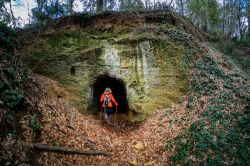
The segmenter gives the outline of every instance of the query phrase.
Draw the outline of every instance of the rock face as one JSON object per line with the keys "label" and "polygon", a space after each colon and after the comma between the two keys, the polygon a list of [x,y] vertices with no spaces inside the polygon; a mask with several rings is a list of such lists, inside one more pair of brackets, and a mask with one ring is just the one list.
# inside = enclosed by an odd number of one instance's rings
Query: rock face
{"label": "rock face", "polygon": [[70,95],[66,96],[78,106],[79,110],[85,112],[88,110],[92,112],[97,112],[100,107],[99,98],[106,87],[110,87],[113,91],[113,95],[119,103],[118,112],[128,113],[130,109],[140,113],[140,118],[147,117],[153,110],[166,108],[172,103],[178,101],[179,97],[186,93],[188,88],[185,58],[185,51],[180,43],[174,41],[166,35],[161,34],[157,36],[153,34],[149,34],[148,30],[142,31],[136,31],[121,35],[105,36],[105,39],[97,35],[93,36],[81,29],[74,27],[73,28],[61,30],[55,34],[48,37],[42,37],[38,40],[35,40],[23,46],[24,62],[35,72],[49,77],[57,81]]}
{"label": "rock face", "polygon": [[[99,62],[102,64],[97,64],[95,68],[90,67],[86,70],[80,70],[83,72],[79,75],[90,73],[93,73],[93,77],[100,75],[106,75],[115,78],[119,78],[124,81],[128,96],[130,107],[136,111],[146,113],[150,112],[155,108],[162,108],[166,107],[178,97],[186,89],[185,74],[178,61],[181,55],[177,54],[182,50],[177,50],[177,53],[171,54],[164,51],[164,48],[160,48],[157,44],[150,41],[141,41],[136,43],[122,44],[118,44],[104,43],[102,53],[99,57]],[[103,82],[109,87],[109,83]],[[119,98],[119,96],[114,95]],[[119,101],[124,99],[119,99]]]}

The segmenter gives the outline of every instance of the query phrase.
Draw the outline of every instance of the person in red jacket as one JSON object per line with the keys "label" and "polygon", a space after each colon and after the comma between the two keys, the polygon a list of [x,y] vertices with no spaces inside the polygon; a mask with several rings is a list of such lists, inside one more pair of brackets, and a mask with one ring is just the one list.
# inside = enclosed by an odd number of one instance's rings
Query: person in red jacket
{"label": "person in red jacket", "polygon": [[107,87],[102,95],[101,94],[100,102],[103,103],[102,106],[103,109],[104,107],[105,118],[109,123],[109,118],[110,116],[113,112],[113,105],[114,103],[117,108],[118,104],[112,94],[112,90],[111,89]]}

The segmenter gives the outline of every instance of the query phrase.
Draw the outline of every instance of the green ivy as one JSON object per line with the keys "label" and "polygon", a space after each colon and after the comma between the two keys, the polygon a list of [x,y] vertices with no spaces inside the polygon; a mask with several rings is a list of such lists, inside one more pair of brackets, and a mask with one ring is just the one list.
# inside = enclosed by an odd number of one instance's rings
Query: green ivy
{"label": "green ivy", "polygon": [[7,92],[4,95],[3,100],[4,104],[10,108],[15,108],[18,104],[22,103],[21,102],[24,98],[24,96],[22,95],[23,94],[14,89],[10,89],[5,91]]}
{"label": "green ivy", "polygon": [[32,116],[30,121],[30,125],[33,130],[33,131],[37,131],[43,128],[41,123],[39,121],[36,116]]}
{"label": "green ivy", "polygon": [[19,66],[19,68],[18,72],[20,76],[20,80],[16,79],[17,68],[13,64],[13,60],[20,58],[19,56],[18,58],[15,52],[18,48],[17,34],[15,30],[7,26],[7,25],[0,21],[0,48],[1,56],[2,56],[0,60],[3,60],[3,64],[1,61],[0,72],[1,73],[0,80],[0,105],[6,107],[13,109],[19,105],[24,101],[24,96],[18,87],[19,83],[23,83],[28,77],[28,73],[26,69]]}
{"label": "green ivy", "polygon": [[[190,95],[187,106],[191,110],[193,110],[195,106],[193,101],[203,95],[210,95],[214,97],[210,99],[207,109],[199,114],[199,120],[193,122],[189,128],[172,140],[170,142],[168,146],[166,146],[166,150],[169,150],[175,147],[173,154],[169,157],[170,161],[170,165],[250,165],[250,151],[249,147],[250,143],[250,97],[247,97],[246,93],[249,88],[249,85],[243,85],[238,88],[235,88],[233,77],[243,77],[235,69],[233,73],[227,74],[223,71],[221,65],[201,49],[200,51],[204,53],[203,57],[195,60],[192,67],[194,71],[191,80],[192,89],[193,93]],[[228,111],[226,108],[234,102],[236,97],[243,100],[241,102],[247,105],[244,111]],[[192,60],[192,55],[189,50],[186,54],[188,60]],[[203,106],[205,102],[200,101],[201,105]],[[218,81],[220,85],[224,88],[218,87]],[[183,101],[182,97],[179,102]]]}

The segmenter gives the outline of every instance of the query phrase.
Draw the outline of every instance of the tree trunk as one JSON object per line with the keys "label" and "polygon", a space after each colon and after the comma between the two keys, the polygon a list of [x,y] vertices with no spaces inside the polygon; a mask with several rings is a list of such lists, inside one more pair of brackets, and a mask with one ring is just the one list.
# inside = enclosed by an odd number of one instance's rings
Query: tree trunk
{"label": "tree trunk", "polygon": [[238,25],[240,37],[241,39],[243,34],[242,33],[242,29],[241,25],[242,27],[241,22],[241,14],[242,16],[241,11],[241,5],[240,7],[241,3],[241,0],[239,0],[238,3],[238,11],[237,15],[238,19],[237,17],[238,21]]}
{"label": "tree trunk", "polygon": [[248,26],[248,35],[250,38],[250,1],[248,0],[247,3],[247,12]]}
{"label": "tree trunk", "polygon": [[222,25],[223,23],[222,27],[223,29],[222,28],[223,32],[223,36],[224,38],[225,30],[225,0],[223,0],[223,16]]}
{"label": "tree trunk", "polygon": [[250,15],[249,17],[250,13],[249,11],[248,18],[248,35],[250,38]]}
{"label": "tree trunk", "polygon": [[73,13],[73,6],[74,0],[68,0],[67,5],[69,14],[72,15]]}
{"label": "tree trunk", "polygon": [[29,2],[27,0],[27,5],[28,15],[28,19],[30,25],[31,23],[31,16],[30,11]]}
{"label": "tree trunk", "polygon": [[146,11],[148,7],[147,6],[147,0],[144,1],[145,5],[145,9]]}
{"label": "tree trunk", "polygon": [[234,6],[231,1],[232,0],[229,0],[229,2],[228,15],[229,15],[227,21],[228,19],[228,26],[227,24],[228,28],[228,32],[227,33],[228,37],[231,37],[233,32],[233,26],[232,26],[235,20],[234,21],[233,14],[233,6]]}
{"label": "tree trunk", "polygon": [[103,11],[103,0],[96,0],[97,12],[99,13]]}
{"label": "tree trunk", "polygon": [[184,5],[183,0],[180,0],[180,9],[181,15],[185,16],[184,15]]}
{"label": "tree trunk", "polygon": [[169,8],[172,4],[173,0],[171,0],[169,4],[168,3]]}
{"label": "tree trunk", "polygon": [[12,23],[15,29],[16,27],[16,21],[13,13],[11,0],[9,2],[10,11],[11,13]]}

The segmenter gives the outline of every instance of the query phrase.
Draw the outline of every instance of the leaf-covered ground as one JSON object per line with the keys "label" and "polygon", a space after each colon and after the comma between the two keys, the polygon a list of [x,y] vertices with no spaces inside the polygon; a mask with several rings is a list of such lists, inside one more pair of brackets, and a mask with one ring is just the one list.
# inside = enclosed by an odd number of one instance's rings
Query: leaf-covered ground
{"label": "leaf-covered ground", "polygon": [[[43,152],[37,153],[37,163],[44,165],[60,165],[64,164],[69,165],[137,165],[164,165],[167,161],[167,157],[171,151],[164,150],[168,142],[168,140],[177,136],[179,132],[183,130],[185,126],[189,126],[190,122],[196,119],[195,112],[189,112],[186,108],[187,102],[185,102],[181,105],[173,105],[172,108],[156,111],[149,120],[141,122],[126,122],[118,121],[112,125],[108,125],[106,122],[100,121],[98,116],[88,115],[83,115],[67,102],[63,99],[53,99],[49,100],[41,100],[39,107],[42,113],[42,117],[41,122],[44,124],[40,139],[44,144],[73,147],[85,150],[91,150],[96,149],[112,153],[110,157],[98,156],[88,156],[61,154]],[[73,129],[68,127],[71,116]]]}

